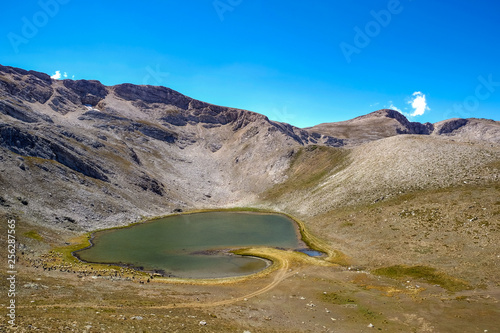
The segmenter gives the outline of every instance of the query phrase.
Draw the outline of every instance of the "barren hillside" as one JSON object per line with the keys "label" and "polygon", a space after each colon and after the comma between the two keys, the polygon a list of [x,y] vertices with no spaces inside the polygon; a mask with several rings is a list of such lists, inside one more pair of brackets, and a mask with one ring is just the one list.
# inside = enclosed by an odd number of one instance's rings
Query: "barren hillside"
{"label": "barren hillside", "polygon": [[[330,148],[326,147],[316,150],[305,148],[299,158],[290,170],[291,174],[287,181],[275,187],[266,194],[268,199],[282,198],[278,200],[285,210],[292,210],[308,215],[320,214],[333,208],[382,201],[415,191],[444,188],[457,185],[472,184],[487,184],[498,183],[500,178],[498,163],[500,156],[499,146],[479,141],[464,142],[441,136],[401,135],[373,141],[350,149]],[[299,169],[304,165],[315,166],[323,166],[322,170],[310,168],[306,174],[311,175],[320,172],[307,186],[301,187],[293,180],[302,176],[303,170]]]}

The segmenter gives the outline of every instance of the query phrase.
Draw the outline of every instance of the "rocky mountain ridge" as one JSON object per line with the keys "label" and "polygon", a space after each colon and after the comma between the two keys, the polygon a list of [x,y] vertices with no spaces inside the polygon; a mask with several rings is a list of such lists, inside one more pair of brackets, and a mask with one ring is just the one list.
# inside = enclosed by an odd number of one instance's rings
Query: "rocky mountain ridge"
{"label": "rocky mountain ridge", "polygon": [[[406,134],[408,145],[419,136],[449,138],[455,140],[497,145],[500,139],[499,122],[474,119],[454,119],[434,124],[411,123],[401,114],[392,110],[380,110],[345,122],[325,124],[305,129],[270,120],[266,116],[250,111],[214,105],[193,99],[166,87],[124,84],[108,87],[95,80],[53,80],[47,74],[0,65],[0,183],[3,192],[0,196],[0,208],[28,216],[35,221],[60,228],[75,230],[86,230],[129,223],[148,216],[156,216],[179,210],[252,205],[259,202],[261,194],[291,178],[290,169],[305,148],[312,150],[319,146],[335,151],[339,149],[351,157],[346,161],[369,161],[370,149],[361,148],[369,141],[378,141],[378,159],[383,160],[387,144],[394,145],[390,137]],[[314,194],[315,203],[309,203],[309,207],[328,206],[321,191]],[[352,164],[347,180],[357,179],[358,166]],[[489,156],[483,163],[494,160],[496,153],[481,152],[473,156]],[[349,187],[359,194],[366,186],[358,182]],[[371,167],[363,165],[363,179],[369,179]],[[337,183],[333,191],[349,197],[348,189],[339,192]],[[401,155],[412,154],[411,149],[401,148]],[[419,183],[416,178],[400,182]],[[450,183],[462,181],[457,175]],[[470,152],[460,150],[464,157]],[[450,155],[454,148],[446,150]],[[294,195],[293,200],[302,200]]]}
{"label": "rocky mountain ridge", "polygon": [[[37,111],[32,107],[48,106],[53,111],[64,116],[68,114],[89,109],[78,119],[87,120],[97,117],[103,120],[120,120],[131,119],[144,120],[154,118],[161,121],[159,125],[172,126],[181,126],[203,123],[205,127],[233,124],[233,129],[237,130],[258,119],[267,122],[278,130],[291,137],[300,144],[332,142],[332,138],[315,135],[290,125],[271,121],[263,115],[248,111],[214,105],[196,100],[188,97],[168,88],[159,86],[139,86],[126,83],[110,87],[103,86],[99,81],[91,80],[52,80],[47,74],[10,67],[0,65],[2,96],[0,107],[2,113],[18,120],[29,123],[42,122],[53,123],[54,116],[47,115],[47,108]],[[118,109],[109,101],[113,99],[128,102],[136,108],[140,109],[142,113],[130,113],[130,105],[125,109]],[[15,98],[10,101],[8,97]]]}
{"label": "rocky mountain ridge", "polygon": [[109,87],[92,80],[52,80],[47,74],[2,66],[0,70],[0,157],[2,164],[0,182],[5,190],[2,195],[3,207],[10,210],[24,212],[35,219],[64,228],[80,229],[94,228],[97,223],[103,226],[130,222],[146,216],[160,215],[176,210],[197,207],[221,207],[251,200],[260,190],[283,180],[292,155],[301,146],[315,144],[338,146],[343,144],[341,140],[309,132],[286,124],[272,121],[262,115],[249,111],[212,105],[188,97],[166,87],[140,86],[125,84]]}

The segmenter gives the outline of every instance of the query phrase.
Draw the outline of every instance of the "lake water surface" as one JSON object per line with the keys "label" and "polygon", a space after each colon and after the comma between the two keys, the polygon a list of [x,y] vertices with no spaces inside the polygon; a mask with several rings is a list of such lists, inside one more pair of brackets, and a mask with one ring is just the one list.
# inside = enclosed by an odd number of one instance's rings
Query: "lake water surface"
{"label": "lake water surface", "polygon": [[208,212],[173,216],[126,228],[98,232],[94,235],[93,246],[75,253],[77,257],[87,262],[121,264],[128,265],[150,271],[162,271],[165,275],[187,278],[215,278],[246,275],[260,271],[269,266],[269,261],[260,258],[239,256],[227,253],[227,249],[255,246],[263,246],[296,249],[304,246],[299,234],[296,223],[283,215],[239,212]]}

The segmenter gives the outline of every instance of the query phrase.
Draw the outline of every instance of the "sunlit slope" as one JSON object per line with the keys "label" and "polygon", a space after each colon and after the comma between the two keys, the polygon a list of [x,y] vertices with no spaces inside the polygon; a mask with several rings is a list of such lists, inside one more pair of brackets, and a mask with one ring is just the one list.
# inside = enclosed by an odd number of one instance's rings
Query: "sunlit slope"
{"label": "sunlit slope", "polygon": [[317,215],[338,207],[378,202],[404,194],[419,190],[444,188],[457,185],[498,183],[499,177],[499,168],[500,152],[498,147],[480,143],[458,142],[446,137],[403,135],[367,143],[351,149],[341,149],[322,147],[317,149],[305,148],[299,151],[287,174],[288,180],[268,191],[263,198],[275,202],[280,208],[308,215]]}

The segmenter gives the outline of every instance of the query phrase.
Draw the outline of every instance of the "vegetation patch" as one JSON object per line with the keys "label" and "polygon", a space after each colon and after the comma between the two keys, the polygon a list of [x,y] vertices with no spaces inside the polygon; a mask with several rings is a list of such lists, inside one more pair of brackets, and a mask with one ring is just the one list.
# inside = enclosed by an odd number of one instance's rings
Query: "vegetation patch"
{"label": "vegetation patch", "polygon": [[338,293],[332,292],[330,293],[323,293],[321,296],[322,301],[332,304],[339,305],[350,305],[355,306],[361,315],[368,319],[375,319],[379,317],[379,315],[368,308],[360,304],[358,304],[356,300],[348,296]]}
{"label": "vegetation patch", "polygon": [[319,184],[325,178],[329,175],[340,171],[349,165],[349,152],[344,149],[320,146],[312,146],[310,147],[302,148],[296,152],[292,158],[288,175],[288,180],[283,183],[276,185],[264,194],[264,200],[273,202],[287,194],[302,190],[310,190]]}
{"label": "vegetation patch", "polygon": [[353,304],[357,303],[356,302],[355,300],[349,297],[342,295],[341,294],[332,292],[332,293],[321,294],[321,299],[325,302],[338,305]]}
{"label": "vegetation patch", "polygon": [[24,232],[24,236],[28,237],[29,238],[34,239],[38,241],[43,241],[43,238],[37,231],[33,230],[32,230],[25,233]]}
{"label": "vegetation patch", "polygon": [[470,284],[466,281],[454,278],[444,273],[438,271],[434,268],[426,266],[414,266],[396,265],[377,269],[371,272],[376,275],[385,276],[396,279],[406,279],[411,278],[421,280],[431,284],[436,284],[449,291],[453,292],[471,289]]}

